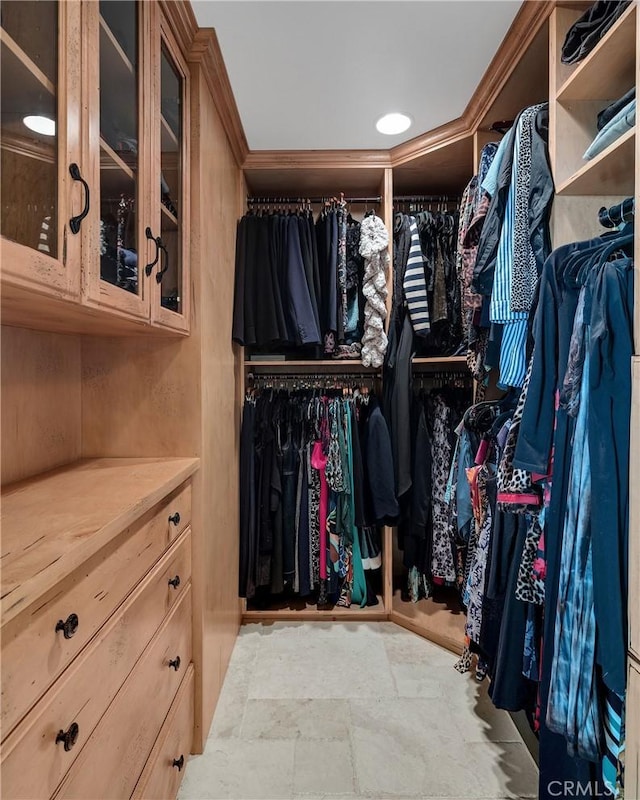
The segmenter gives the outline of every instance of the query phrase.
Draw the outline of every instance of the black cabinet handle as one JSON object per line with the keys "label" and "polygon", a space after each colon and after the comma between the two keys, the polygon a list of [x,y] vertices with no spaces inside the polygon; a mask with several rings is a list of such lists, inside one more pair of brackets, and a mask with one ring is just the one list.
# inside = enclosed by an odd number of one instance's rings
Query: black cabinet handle
{"label": "black cabinet handle", "polygon": [[156,247],[155,257],[153,261],[145,266],[145,273],[148,278],[151,275],[153,268],[158,262],[160,255],[160,249],[162,246],[162,241],[160,236],[154,238],[151,228],[147,227],[145,231],[145,235],[148,240],[151,240],[155,243]]}
{"label": "black cabinet handle", "polygon": [[160,248],[162,252],[163,256],[163,263],[164,265],[160,271],[156,275],[156,279],[157,283],[161,283],[164,275],[169,269],[169,256],[168,251],[165,245],[160,240]]}
{"label": "black cabinet handle", "polygon": [[168,663],[169,668],[172,668],[177,672],[180,667],[181,663],[181,659],[179,655],[174,659],[169,661],[169,665]]}
{"label": "black cabinet handle", "polygon": [[56,744],[63,742],[65,751],[70,751],[76,743],[79,733],[79,728],[78,724],[74,722],[70,726],[66,732],[64,730],[60,730],[56,737]]}
{"label": "black cabinet handle", "polygon": [[172,765],[172,766],[177,768],[179,772],[180,771],[181,771],[184,765],[184,755],[181,755],[179,759],[174,759]]}
{"label": "black cabinet handle", "polygon": [[59,620],[56,625],[55,632],[62,631],[65,639],[71,639],[75,634],[79,625],[79,618],[74,612],[68,616],[66,620]]}
{"label": "black cabinet handle", "polygon": [[169,579],[168,584],[174,588],[175,590],[179,587],[181,580],[180,582],[180,577],[181,576],[177,575],[173,579]]}
{"label": "black cabinet handle", "polygon": [[69,223],[72,234],[76,234],[79,232],[82,220],[86,217],[89,212],[90,204],[90,190],[87,182],[82,178],[78,164],[74,162],[69,167],[69,171],[71,176],[74,181],[79,181],[83,185],[85,192],[85,205],[83,211],[78,215],[71,217]]}
{"label": "black cabinet handle", "polygon": [[179,523],[181,518],[179,512],[175,512],[173,515],[169,516],[168,521],[173,524],[173,525],[178,526]]}

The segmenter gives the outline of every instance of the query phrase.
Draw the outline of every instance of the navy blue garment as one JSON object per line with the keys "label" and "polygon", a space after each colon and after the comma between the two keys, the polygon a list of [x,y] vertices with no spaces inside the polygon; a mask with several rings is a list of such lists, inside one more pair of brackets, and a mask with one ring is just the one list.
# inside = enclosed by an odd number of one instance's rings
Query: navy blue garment
{"label": "navy blue garment", "polygon": [[590,411],[589,442],[592,482],[592,534],[595,611],[598,640],[597,659],[602,668],[602,679],[610,690],[622,695],[626,687],[628,564],[629,487],[629,451],[631,400],[631,358],[633,351],[633,263],[628,257],[604,264],[598,271],[594,286],[591,322],[592,330],[590,357]]}
{"label": "navy blue garment", "polygon": [[282,494],[283,516],[283,578],[288,586],[292,586],[295,574],[295,528],[296,506],[296,495],[298,472],[298,452],[290,433],[283,449],[282,476],[283,489]]}
{"label": "navy blue garment", "polygon": [[562,386],[567,362],[579,292],[577,287],[566,287],[561,278],[562,270],[568,257],[588,243],[572,243],[554,250],[544,264],[537,291],[537,309],[533,327],[535,345],[533,367],[514,457],[514,467],[545,475],[548,470],[554,434],[556,390]]}
{"label": "navy blue garment", "polygon": [[320,344],[321,340],[306,274],[301,245],[298,217],[292,214],[288,221],[288,263],[287,282],[289,311],[295,323],[296,343],[300,345],[307,344]]}
{"label": "navy blue garment", "polygon": [[256,517],[255,468],[254,433],[255,405],[252,401],[248,400],[244,404],[241,430],[240,449],[240,535],[239,558],[239,597],[252,597],[255,591],[255,567]]}

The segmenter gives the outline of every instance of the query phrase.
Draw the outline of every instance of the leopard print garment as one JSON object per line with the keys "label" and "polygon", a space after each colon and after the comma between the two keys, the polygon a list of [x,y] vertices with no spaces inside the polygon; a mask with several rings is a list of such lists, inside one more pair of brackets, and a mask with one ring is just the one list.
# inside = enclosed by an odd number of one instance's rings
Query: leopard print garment
{"label": "leopard print garment", "polygon": [[[519,495],[534,495],[540,498],[540,491],[533,483],[531,473],[521,469],[515,468],[513,464],[519,431],[522,418],[532,372],[533,362],[533,356],[529,362],[523,386],[513,417],[498,470],[497,485],[499,495],[505,493]],[[498,506],[499,510],[514,513],[526,513],[540,506],[540,499],[535,503],[502,502],[499,498]]]}
{"label": "leopard print garment", "polygon": [[538,278],[536,259],[530,244],[529,213],[532,155],[532,132],[537,114],[546,104],[538,104],[524,110],[520,120],[521,131],[516,183],[516,200],[514,218],[514,232],[511,301],[511,311],[516,312],[529,312],[532,305]]}
{"label": "leopard print garment", "polygon": [[542,532],[539,515],[535,512],[531,517],[522,554],[517,580],[515,593],[517,600],[538,605],[544,605],[544,583],[534,568],[538,552],[538,548]]}
{"label": "leopard print garment", "polygon": [[311,466],[311,453],[313,448],[313,444],[309,443],[306,448],[307,470],[309,489],[308,517],[309,521],[310,556],[310,572],[312,588],[318,586],[320,582],[319,562],[320,548],[320,490],[321,484],[319,471]]}
{"label": "leopard print garment", "polygon": [[446,493],[452,454],[452,449],[449,437],[451,411],[441,396],[436,396],[434,402],[434,415],[432,449],[432,484],[433,534],[432,575],[451,583],[455,582],[457,573],[453,553],[453,544],[455,532],[452,532],[448,505],[446,501]]}

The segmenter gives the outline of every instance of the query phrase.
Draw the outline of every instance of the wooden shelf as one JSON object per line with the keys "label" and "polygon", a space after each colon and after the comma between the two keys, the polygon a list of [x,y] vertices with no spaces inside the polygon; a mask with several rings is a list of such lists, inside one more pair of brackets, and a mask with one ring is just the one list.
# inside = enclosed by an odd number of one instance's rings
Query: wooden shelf
{"label": "wooden shelf", "polygon": [[52,165],[56,163],[56,148],[53,143],[49,144],[15,132],[7,126],[2,126],[0,147],[4,150],[17,155],[35,159]]}
{"label": "wooden shelf", "polygon": [[[0,27],[0,41],[28,71],[47,92],[53,96],[56,94],[56,88],[54,84],[15,41],[7,32],[5,29]],[[5,98],[3,98],[3,106],[8,109]],[[3,71],[6,65],[3,63]]]}
{"label": "wooden shelf", "polygon": [[182,483],[198,469],[199,460],[192,458],[122,458],[83,460],[6,487],[2,492],[2,541],[1,612],[3,625],[34,602],[106,545],[132,523]]}
{"label": "wooden shelf", "polygon": [[161,149],[163,153],[177,150],[179,146],[179,139],[162,113],[161,116]]}
{"label": "wooden shelf", "polygon": [[635,84],[636,14],[636,6],[633,2],[601,40],[591,53],[581,62],[564,82],[557,93],[557,100],[563,104],[571,101],[594,100],[615,100]]}
{"label": "wooden shelf", "polygon": [[161,204],[162,222],[162,230],[173,230],[177,231],[179,226],[179,222],[177,217],[169,211],[164,204]]}
{"label": "wooden shelf", "polygon": [[242,617],[243,623],[252,622],[301,621],[364,621],[381,621],[386,620],[388,616],[381,596],[378,596],[378,606],[361,608],[354,604],[350,608],[340,607],[334,607],[330,609],[319,609],[314,605],[309,605],[305,608],[298,609],[294,608],[281,608],[261,610],[244,610]]}
{"label": "wooden shelf", "polygon": [[100,17],[100,46],[101,50],[112,65],[119,65],[119,70],[124,70],[132,76],[135,71],[133,65],[102,15]]}
{"label": "wooden shelf", "polygon": [[118,169],[124,173],[130,180],[135,180],[135,172],[113,148],[102,138],[100,140],[100,146],[102,154],[100,162],[101,169]]}
{"label": "wooden shelf", "polygon": [[595,158],[587,162],[575,173],[556,188],[556,195],[561,196],[609,195],[633,195],[635,190],[635,174],[634,170],[635,156],[635,129],[628,131]]}

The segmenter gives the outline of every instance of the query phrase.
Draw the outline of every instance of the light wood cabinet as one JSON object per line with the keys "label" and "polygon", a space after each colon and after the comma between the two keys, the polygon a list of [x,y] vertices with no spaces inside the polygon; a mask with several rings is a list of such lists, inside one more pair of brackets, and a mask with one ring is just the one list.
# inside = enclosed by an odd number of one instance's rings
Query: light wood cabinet
{"label": "light wood cabinet", "polygon": [[1,12],[2,24],[0,28],[1,80],[0,150],[1,154],[1,206],[0,221],[3,288],[9,286],[56,298],[77,299],[80,294],[80,239],[70,219],[82,211],[84,198],[80,182],[71,180],[70,167],[81,163],[79,112],[80,108],[81,64],[80,60],[81,8],[79,0],[4,3]]}
{"label": "light wood cabinet", "polygon": [[[67,3],[48,0],[3,6],[2,47],[2,156],[3,320],[12,324],[69,332],[100,333],[167,331],[189,333],[189,254],[187,237],[189,208],[186,182],[189,172],[188,68],[158,2],[71,0]],[[30,109],[55,128],[55,136],[31,133],[22,120]],[[46,16],[57,37],[41,35]]]}
{"label": "light wood cabinet", "polygon": [[[7,566],[2,575],[2,775],[3,793],[14,800],[56,797],[131,797],[181,685],[193,687],[192,626],[191,476],[198,467],[197,459],[98,459],[82,461],[3,488],[3,561]],[[146,768],[147,780],[157,780],[152,767]],[[182,730],[180,744],[191,741]]]}

